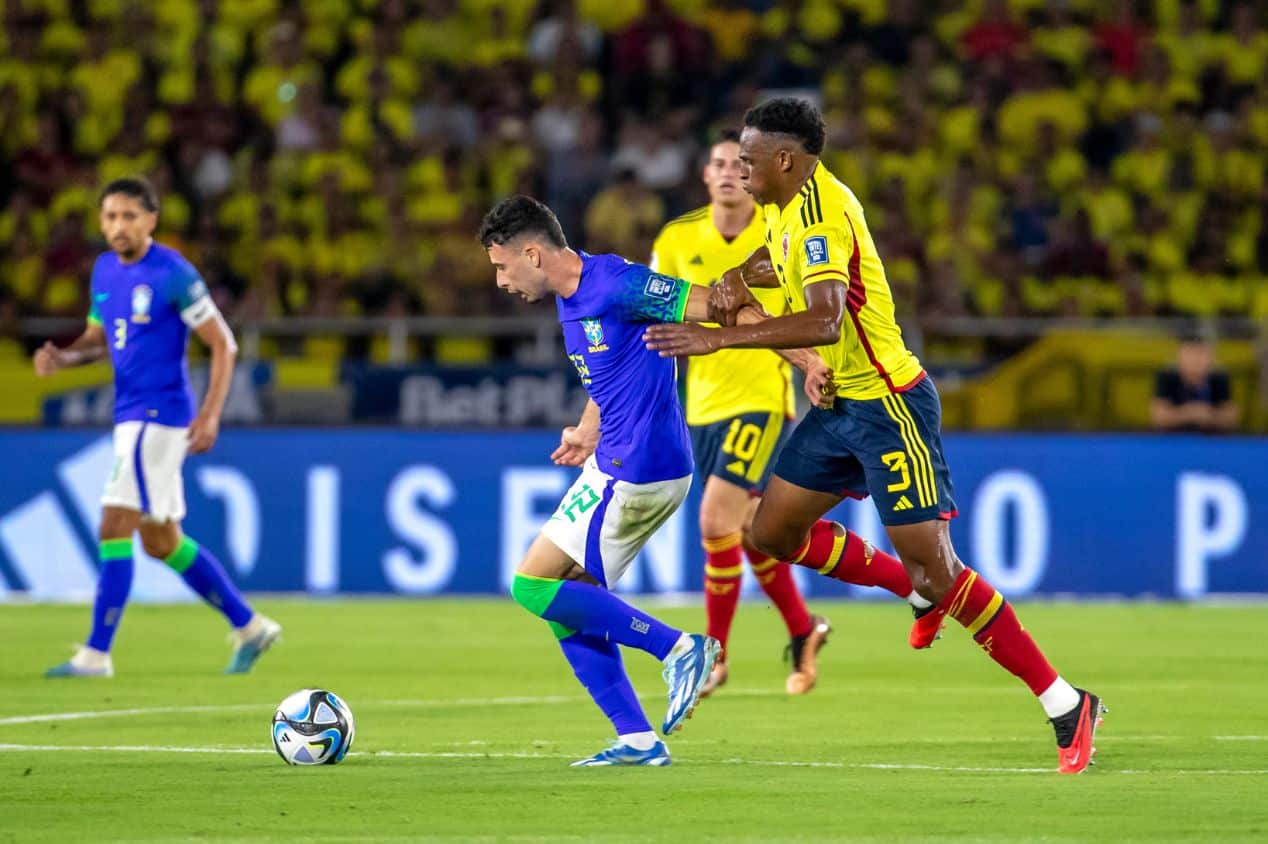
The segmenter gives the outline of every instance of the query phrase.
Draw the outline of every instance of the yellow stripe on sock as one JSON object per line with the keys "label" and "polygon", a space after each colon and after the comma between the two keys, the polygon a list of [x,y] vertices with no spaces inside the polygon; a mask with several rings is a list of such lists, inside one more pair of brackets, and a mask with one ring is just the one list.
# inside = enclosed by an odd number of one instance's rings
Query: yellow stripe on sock
{"label": "yellow stripe on sock", "polygon": [[948,609],[947,614],[958,621],[958,614],[963,608],[966,603],[972,587],[977,578],[976,572],[970,571],[969,577],[965,581],[961,588],[961,590],[954,595]]}
{"label": "yellow stripe on sock", "polygon": [[818,569],[818,573],[822,575],[827,575],[839,562],[841,558],[847,537],[843,534],[836,534],[834,527],[834,541],[832,550],[825,565]]}
{"label": "yellow stripe on sock", "polygon": [[712,553],[727,551],[740,545],[742,541],[742,534],[737,532],[720,537],[708,538],[702,538],[702,545],[707,552],[714,552]]}
{"label": "yellow stripe on sock", "polygon": [[812,544],[811,539],[808,535],[807,538],[799,553],[790,561],[795,564],[800,564],[808,553]]}
{"label": "yellow stripe on sock", "polygon": [[769,557],[765,560],[758,563],[750,563],[752,570],[755,574],[763,574],[773,569],[782,563],[781,561],[773,557]]}
{"label": "yellow stripe on sock", "polygon": [[728,579],[741,577],[743,573],[743,565],[739,564],[732,567],[716,567],[709,565],[705,565],[705,576],[709,578],[720,579]]}
{"label": "yellow stripe on sock", "polygon": [[971,636],[975,636],[994,616],[1001,606],[1003,602],[1002,594],[997,591],[995,591],[991,599],[983,610],[966,628]]}

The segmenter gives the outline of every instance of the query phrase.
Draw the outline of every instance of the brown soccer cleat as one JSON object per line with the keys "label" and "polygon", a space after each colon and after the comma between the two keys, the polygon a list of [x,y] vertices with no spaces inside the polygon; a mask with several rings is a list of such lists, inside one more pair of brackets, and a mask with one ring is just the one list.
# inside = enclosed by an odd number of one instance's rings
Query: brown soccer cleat
{"label": "brown soccer cleat", "polygon": [[921,609],[913,608],[914,621],[909,636],[909,645],[915,649],[925,649],[930,647],[936,639],[941,638],[941,631],[945,624],[945,611],[936,604],[927,608]]}
{"label": "brown soccer cleat", "polygon": [[830,623],[824,616],[812,615],[812,628],[806,636],[795,637],[790,641],[789,649],[792,657],[793,669],[786,681],[786,692],[791,695],[801,695],[810,692],[817,682],[817,656],[819,651],[827,642],[828,635],[832,630]]}
{"label": "brown soccer cleat", "polygon": [[708,697],[717,689],[722,686],[727,682],[729,674],[728,668],[725,661],[719,660],[713,667],[708,678],[702,687],[699,696],[702,699]]}

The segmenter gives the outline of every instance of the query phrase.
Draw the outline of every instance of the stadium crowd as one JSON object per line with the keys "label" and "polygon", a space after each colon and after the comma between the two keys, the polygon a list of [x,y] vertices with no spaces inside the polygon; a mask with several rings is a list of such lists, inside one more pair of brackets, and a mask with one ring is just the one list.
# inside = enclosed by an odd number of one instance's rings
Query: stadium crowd
{"label": "stadium crowd", "polygon": [[554,206],[576,245],[645,259],[660,224],[704,201],[697,163],[713,129],[737,125],[745,109],[770,90],[803,91],[821,101],[830,132],[826,162],[863,200],[903,314],[919,319],[963,315],[1268,315],[1268,5],[1263,2],[1038,0],[943,2],[908,0],[411,0],[6,0],[0,56],[0,324],[24,314],[83,316],[96,238],[95,191],[111,177],[144,172],[162,192],[161,237],[199,265],[229,316],[512,313],[521,305],[497,292],[474,234],[483,210],[509,192],[533,192]]}

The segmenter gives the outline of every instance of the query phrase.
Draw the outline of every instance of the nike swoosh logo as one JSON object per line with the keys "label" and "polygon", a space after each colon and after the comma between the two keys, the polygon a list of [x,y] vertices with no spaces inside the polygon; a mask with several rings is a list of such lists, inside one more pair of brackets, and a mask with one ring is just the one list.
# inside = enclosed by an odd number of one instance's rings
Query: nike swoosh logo
{"label": "nike swoosh logo", "polygon": [[100,294],[94,294],[94,301],[99,302],[106,301],[109,297],[109,293],[104,293]]}

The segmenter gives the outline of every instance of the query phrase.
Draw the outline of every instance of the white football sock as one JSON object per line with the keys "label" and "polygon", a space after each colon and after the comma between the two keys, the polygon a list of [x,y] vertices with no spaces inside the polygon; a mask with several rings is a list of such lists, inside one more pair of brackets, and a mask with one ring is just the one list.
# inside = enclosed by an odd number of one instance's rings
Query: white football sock
{"label": "white football sock", "polygon": [[71,664],[78,669],[89,670],[99,670],[105,667],[109,660],[109,654],[83,644],[71,659]]}
{"label": "white football sock", "polygon": [[1080,701],[1079,693],[1064,679],[1059,676],[1044,692],[1039,695],[1039,700],[1049,718],[1054,718],[1068,713],[1076,707]]}
{"label": "white football sock", "polygon": [[906,599],[911,605],[917,609],[925,609],[933,606],[932,602],[924,598],[917,592],[913,590],[907,597]]}
{"label": "white football sock", "polygon": [[688,634],[683,633],[672,648],[667,656],[665,661],[677,656],[679,656],[690,651],[693,646],[693,641]]}
{"label": "white football sock", "polygon": [[619,735],[618,738],[622,743],[635,749],[641,751],[651,750],[657,741],[655,732],[650,731],[644,731],[635,733]]}

